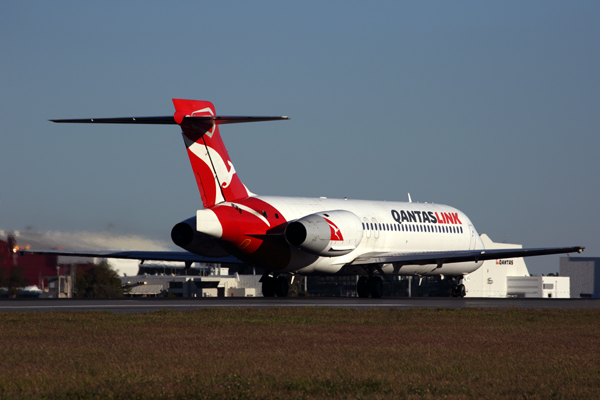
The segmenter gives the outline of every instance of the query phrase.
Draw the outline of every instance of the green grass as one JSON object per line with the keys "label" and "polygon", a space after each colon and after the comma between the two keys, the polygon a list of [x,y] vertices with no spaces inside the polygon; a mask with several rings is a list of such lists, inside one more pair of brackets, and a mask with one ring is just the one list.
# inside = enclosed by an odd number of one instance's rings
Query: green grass
{"label": "green grass", "polygon": [[265,310],[213,309],[188,312],[162,311],[146,314],[78,313],[0,313],[0,398],[161,398],[296,399],[465,398],[600,398],[600,310],[484,310],[474,309],[404,310],[353,310],[318,308],[274,308]]}

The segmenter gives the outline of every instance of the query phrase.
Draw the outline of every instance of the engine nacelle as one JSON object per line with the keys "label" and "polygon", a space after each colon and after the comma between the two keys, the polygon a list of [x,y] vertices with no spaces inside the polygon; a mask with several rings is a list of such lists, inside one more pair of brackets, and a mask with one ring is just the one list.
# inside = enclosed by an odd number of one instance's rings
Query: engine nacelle
{"label": "engine nacelle", "polygon": [[192,253],[208,257],[224,257],[229,255],[217,242],[213,237],[197,231],[196,226],[196,217],[192,217],[175,225],[172,229],[171,234],[171,238],[176,245]]}
{"label": "engine nacelle", "polygon": [[344,255],[349,253],[355,249],[360,244],[363,234],[362,224],[358,216],[349,211],[341,210],[334,210],[308,215],[288,224],[285,231],[285,237],[287,242],[291,245],[296,246],[309,253],[321,256],[332,257]]}

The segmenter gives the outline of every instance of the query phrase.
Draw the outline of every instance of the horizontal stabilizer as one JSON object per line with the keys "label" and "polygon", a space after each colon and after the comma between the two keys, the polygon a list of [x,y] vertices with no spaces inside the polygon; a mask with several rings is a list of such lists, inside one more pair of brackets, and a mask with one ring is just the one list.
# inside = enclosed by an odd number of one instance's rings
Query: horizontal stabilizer
{"label": "horizontal stabilizer", "polygon": [[[52,119],[48,121],[58,123],[87,123],[110,124],[150,124],[173,125],[177,125],[174,116],[153,116],[149,117],[134,117],[112,118],[99,118],[77,119]],[[193,123],[216,124],[226,124],[252,122],[258,122],[278,120],[289,120],[288,116],[185,116],[183,122],[188,121]]]}

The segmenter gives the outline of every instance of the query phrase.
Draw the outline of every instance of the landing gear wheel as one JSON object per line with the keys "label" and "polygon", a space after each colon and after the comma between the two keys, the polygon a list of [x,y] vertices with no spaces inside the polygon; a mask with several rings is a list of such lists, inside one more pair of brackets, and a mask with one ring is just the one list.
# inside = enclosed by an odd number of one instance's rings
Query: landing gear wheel
{"label": "landing gear wheel", "polygon": [[458,285],[454,284],[451,289],[450,294],[451,297],[457,297],[458,295]]}
{"label": "landing gear wheel", "polygon": [[383,280],[378,277],[371,277],[368,281],[369,292],[370,292],[372,298],[381,298],[383,294]]}
{"label": "landing gear wheel", "polygon": [[264,297],[275,297],[276,292],[275,283],[275,278],[271,277],[266,277],[263,279],[262,286],[262,292]]}
{"label": "landing gear wheel", "polygon": [[288,282],[286,278],[282,276],[280,276],[275,279],[274,278],[275,284],[275,294],[279,297],[287,297],[288,295],[289,290],[289,286]]}
{"label": "landing gear wheel", "polygon": [[362,276],[358,279],[357,286],[357,293],[360,298],[368,298],[369,296],[369,292],[368,279],[366,276]]}
{"label": "landing gear wheel", "polygon": [[466,296],[466,290],[464,284],[460,284],[457,286],[457,290],[456,293],[458,297],[463,298]]}
{"label": "landing gear wheel", "polygon": [[452,286],[451,293],[451,297],[457,297],[464,298],[466,295],[466,290],[464,284],[456,284]]}

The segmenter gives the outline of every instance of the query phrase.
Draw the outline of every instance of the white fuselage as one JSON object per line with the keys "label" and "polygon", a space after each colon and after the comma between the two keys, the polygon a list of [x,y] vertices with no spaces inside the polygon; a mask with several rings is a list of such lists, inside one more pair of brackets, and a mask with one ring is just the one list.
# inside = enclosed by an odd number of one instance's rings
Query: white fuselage
{"label": "white fuselage", "polygon": [[[358,245],[354,250],[347,254],[334,257],[314,256],[296,248],[291,248],[292,256],[289,264],[282,271],[303,274],[321,273],[326,274],[342,273],[347,274],[355,273],[360,274],[366,271],[359,265],[351,265],[356,258],[373,253],[393,253],[397,254],[482,249],[484,246],[469,218],[459,210],[445,205],[429,203],[372,201],[318,198],[295,198],[268,196],[254,196],[259,200],[270,205],[280,213],[284,220],[290,222],[311,214],[331,212],[337,210],[345,210],[355,214],[362,223],[362,236]],[[469,273],[477,269],[483,263],[472,262],[446,264],[441,269],[434,265],[405,265],[381,264],[383,272],[396,275],[459,275]]]}

